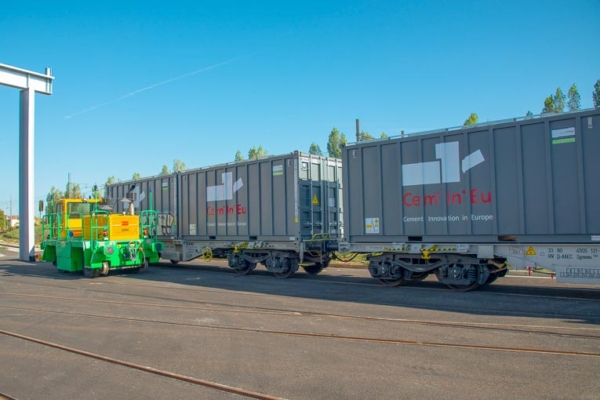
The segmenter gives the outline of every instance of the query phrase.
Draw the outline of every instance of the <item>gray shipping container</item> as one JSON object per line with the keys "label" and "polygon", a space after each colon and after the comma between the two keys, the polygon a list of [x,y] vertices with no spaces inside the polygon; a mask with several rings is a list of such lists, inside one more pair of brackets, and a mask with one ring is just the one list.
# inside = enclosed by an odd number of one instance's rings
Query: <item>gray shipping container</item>
{"label": "gray shipping container", "polygon": [[176,205],[177,197],[177,174],[167,174],[169,175],[158,176],[112,184],[107,187],[107,196],[111,205],[115,206],[116,211],[121,212],[127,212],[128,203],[122,201],[123,198],[129,198],[133,201],[136,211],[152,209],[158,211],[158,239],[162,241],[166,241],[178,238],[177,209]]}
{"label": "gray shipping container", "polygon": [[343,148],[344,222],[346,240],[351,243],[405,243],[409,242],[478,243],[521,242],[536,243],[587,243],[600,241],[600,184],[597,175],[600,171],[600,110],[596,109],[530,119],[514,120],[379,140],[364,141]]}
{"label": "gray shipping container", "polygon": [[179,210],[180,232],[183,240],[294,241],[310,238],[317,234],[326,234],[332,239],[340,236],[341,209],[340,196],[341,160],[296,152],[290,154],[185,171],[179,176]]}
{"label": "gray shipping container", "polygon": [[[136,210],[154,208],[159,214],[159,240],[165,242],[170,258],[186,261],[200,255],[199,249],[206,245],[214,249],[233,247],[234,243],[255,241],[268,243],[270,249],[298,247],[301,242],[317,237],[338,238],[342,236],[341,215],[341,160],[297,152],[289,154],[189,170],[164,176],[159,176],[109,185],[107,189],[108,196],[124,211],[128,205],[116,201],[132,193]],[[178,246],[175,253],[173,244]]]}

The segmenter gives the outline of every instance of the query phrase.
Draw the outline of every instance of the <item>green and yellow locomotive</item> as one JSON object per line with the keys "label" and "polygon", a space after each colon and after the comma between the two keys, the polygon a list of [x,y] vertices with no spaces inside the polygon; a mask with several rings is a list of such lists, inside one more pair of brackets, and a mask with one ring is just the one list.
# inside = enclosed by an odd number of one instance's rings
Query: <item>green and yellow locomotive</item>
{"label": "green and yellow locomotive", "polygon": [[101,198],[82,199],[66,198],[48,204],[47,212],[42,221],[42,240],[41,247],[43,251],[42,260],[51,262],[60,270],[66,272],[75,272],[82,271],[85,277],[94,278],[100,275],[107,275],[110,271],[126,269],[135,273],[146,269],[150,264],[158,262],[163,245],[157,238],[157,228],[158,220],[156,210],[143,210],[136,216],[131,198],[123,200],[129,204],[129,212],[119,213],[112,212],[113,207],[106,205]]}

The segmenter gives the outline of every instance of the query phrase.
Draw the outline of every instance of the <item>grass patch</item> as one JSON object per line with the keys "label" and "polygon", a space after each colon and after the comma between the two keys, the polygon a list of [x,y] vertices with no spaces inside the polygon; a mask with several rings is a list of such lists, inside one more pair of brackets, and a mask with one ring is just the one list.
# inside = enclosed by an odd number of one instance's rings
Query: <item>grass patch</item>
{"label": "grass patch", "polygon": [[[19,228],[8,231],[0,233],[0,241],[3,241],[7,243],[19,243]],[[41,242],[41,225],[35,225],[34,228],[35,228],[34,239],[36,245],[39,245]]]}
{"label": "grass patch", "polygon": [[[368,267],[367,254],[359,254],[354,258],[354,253],[346,254],[340,254],[337,252],[335,252],[335,257],[331,260],[330,265],[331,266],[346,268],[361,269]],[[343,260],[350,260],[348,261],[341,261]]]}

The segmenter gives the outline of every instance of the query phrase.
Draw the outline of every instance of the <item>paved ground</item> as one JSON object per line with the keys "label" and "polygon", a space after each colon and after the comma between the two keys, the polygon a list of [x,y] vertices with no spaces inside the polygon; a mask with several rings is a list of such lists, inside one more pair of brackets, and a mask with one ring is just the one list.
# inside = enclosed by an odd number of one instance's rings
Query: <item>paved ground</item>
{"label": "paved ground", "polygon": [[225,384],[229,389],[292,399],[386,399],[398,398],[443,399],[599,398],[600,384],[597,377],[600,366],[600,288],[559,284],[547,277],[508,277],[476,292],[458,293],[446,289],[433,280],[396,288],[380,287],[364,269],[329,268],[317,277],[300,273],[288,280],[278,280],[258,268],[253,275],[238,277],[220,261],[180,264],[175,268],[166,262],[138,274],[115,274],[90,280],[76,274],[58,273],[50,263],[21,263],[17,253],[0,248],[0,359],[2,366],[0,393],[19,399],[111,398],[118,399],[176,398],[181,399],[225,399],[245,397],[200,385]]}

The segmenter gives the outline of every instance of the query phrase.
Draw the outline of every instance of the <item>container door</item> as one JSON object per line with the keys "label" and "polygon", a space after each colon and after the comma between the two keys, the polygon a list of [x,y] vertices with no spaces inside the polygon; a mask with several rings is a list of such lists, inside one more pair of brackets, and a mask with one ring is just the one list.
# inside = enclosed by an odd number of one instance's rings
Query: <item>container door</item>
{"label": "container door", "polygon": [[320,182],[301,180],[299,185],[300,187],[300,212],[301,216],[300,220],[301,228],[301,234],[303,238],[310,238],[314,235],[323,232],[324,227],[322,205],[322,190]]}
{"label": "container door", "polygon": [[329,235],[330,238],[337,238],[341,236],[340,231],[340,222],[339,211],[341,207],[339,195],[340,191],[340,186],[337,182],[323,181],[324,187],[324,192],[327,193],[326,200],[327,204],[324,204],[326,211],[325,226],[325,230]]}

